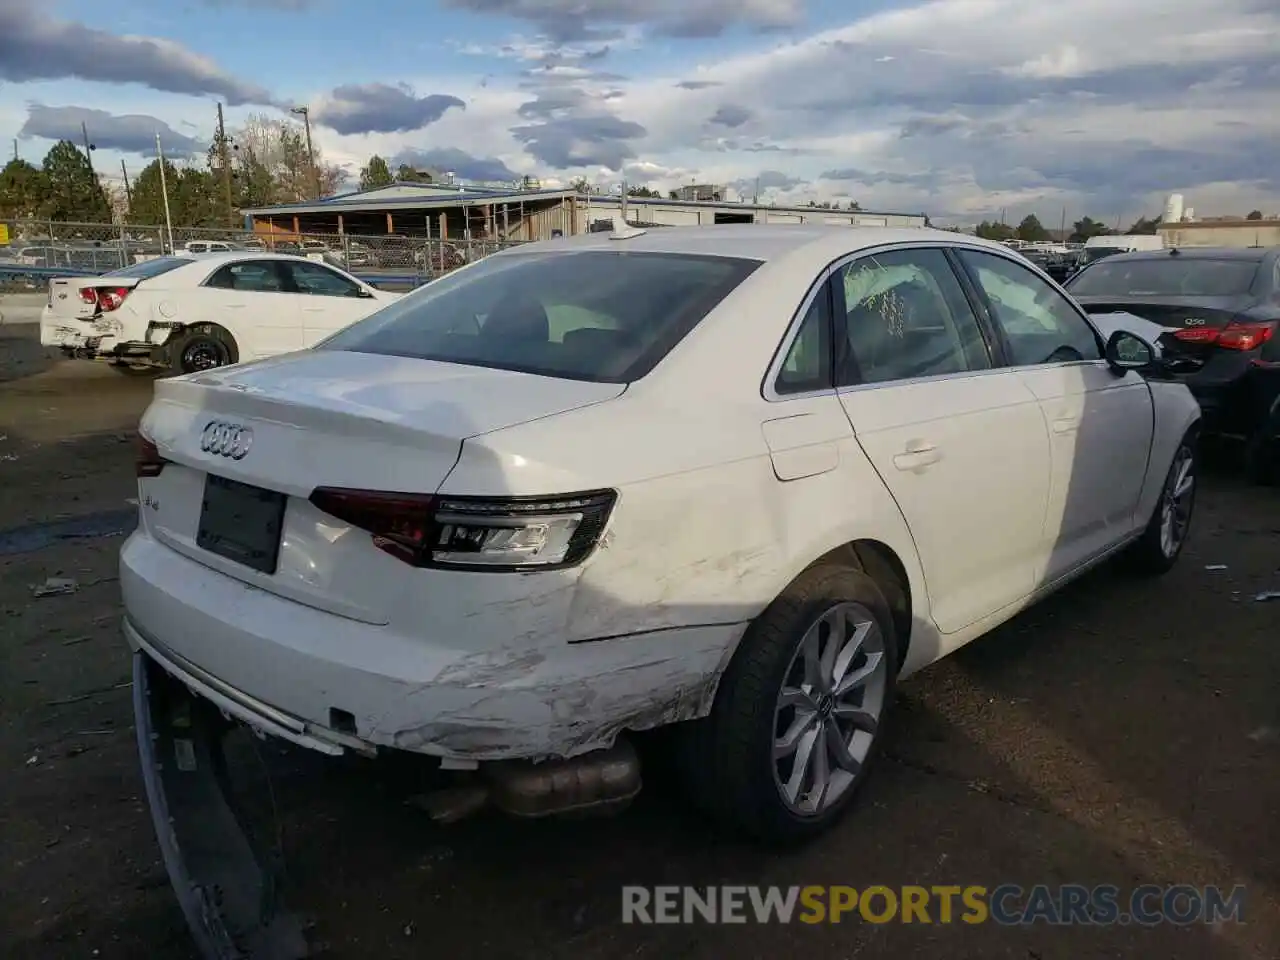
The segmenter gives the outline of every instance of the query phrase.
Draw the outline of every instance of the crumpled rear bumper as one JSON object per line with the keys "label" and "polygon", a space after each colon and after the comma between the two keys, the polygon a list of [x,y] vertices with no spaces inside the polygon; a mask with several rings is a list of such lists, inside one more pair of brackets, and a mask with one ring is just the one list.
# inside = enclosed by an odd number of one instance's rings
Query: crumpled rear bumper
{"label": "crumpled rear bumper", "polygon": [[135,723],[141,766],[153,822],[167,871],[189,927],[204,960],[299,960],[310,955],[301,920],[282,906],[279,896],[278,850],[270,854],[255,849],[231,802],[221,744],[228,725],[212,704],[194,695],[140,651],[133,661]]}

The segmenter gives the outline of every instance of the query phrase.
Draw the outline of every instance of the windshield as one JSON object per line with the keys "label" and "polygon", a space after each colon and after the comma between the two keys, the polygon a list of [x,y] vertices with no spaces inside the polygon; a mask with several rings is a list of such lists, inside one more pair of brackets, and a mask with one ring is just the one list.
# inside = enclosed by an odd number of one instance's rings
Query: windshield
{"label": "windshield", "polygon": [[1230,296],[1248,293],[1258,268],[1257,261],[1198,258],[1181,255],[1152,259],[1134,259],[1108,260],[1096,263],[1073,278],[1068,286],[1073,295],[1134,297],[1151,296]]}
{"label": "windshield", "polygon": [[158,276],[195,261],[189,258],[179,257],[157,257],[114,270],[104,274],[102,276],[148,279]]}
{"label": "windshield", "polygon": [[420,358],[598,382],[623,383],[643,377],[714,307],[760,265],[758,261],[724,257],[589,250],[495,256],[459,270],[433,282],[324,341],[317,348]]}

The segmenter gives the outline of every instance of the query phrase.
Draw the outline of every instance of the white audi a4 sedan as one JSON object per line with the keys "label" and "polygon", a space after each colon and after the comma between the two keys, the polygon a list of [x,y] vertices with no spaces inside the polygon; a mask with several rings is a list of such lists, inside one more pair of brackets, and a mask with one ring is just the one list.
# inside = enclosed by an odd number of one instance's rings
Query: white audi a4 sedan
{"label": "white audi a4 sedan", "polygon": [[723,821],[766,841],[800,841],[830,826],[848,806],[877,754],[898,681],[989,631],[1106,558],[1123,553],[1132,568],[1158,573],[1173,566],[1186,539],[1195,495],[1198,404],[1167,372],[1157,347],[1113,317],[1099,327],[1045,275],[1001,245],[936,230],[754,225],[641,231],[620,230],[525,245],[459,269],[301,353],[161,381],[140,424],[139,525],[121,551],[124,627],[137,666],[261,732],[327,753],[407,751],[433,756],[468,800],[531,816],[626,801],[640,786],[631,733],[669,726],[695,798]]}
{"label": "white audi a4 sedan", "polygon": [[50,280],[48,302],[41,316],[41,343],[73,356],[106,361],[123,373],[189,373],[304,349],[399,298],[401,294],[379,290],[334,267],[297,256],[249,251],[201,255],[186,253],[147,260],[95,277],[63,277]]}

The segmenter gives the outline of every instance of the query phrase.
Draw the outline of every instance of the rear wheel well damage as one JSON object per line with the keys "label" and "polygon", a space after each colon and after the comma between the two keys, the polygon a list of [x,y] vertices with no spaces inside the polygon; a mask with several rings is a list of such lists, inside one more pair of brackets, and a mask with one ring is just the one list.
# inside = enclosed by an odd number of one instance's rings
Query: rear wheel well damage
{"label": "rear wheel well damage", "polygon": [[815,560],[810,566],[829,565],[834,564],[852,567],[866,573],[880,589],[889,605],[898,641],[899,664],[906,661],[912,633],[913,611],[910,583],[904,564],[892,548],[880,541],[872,539],[859,539],[840,545]]}

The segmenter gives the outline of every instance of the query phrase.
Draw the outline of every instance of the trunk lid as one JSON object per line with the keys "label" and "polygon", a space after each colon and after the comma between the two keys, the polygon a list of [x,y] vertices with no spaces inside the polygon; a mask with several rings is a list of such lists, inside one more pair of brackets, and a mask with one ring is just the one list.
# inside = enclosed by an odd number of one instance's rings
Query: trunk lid
{"label": "trunk lid", "polygon": [[1197,331],[1206,331],[1206,337],[1224,328],[1252,305],[1254,299],[1247,295],[1215,297],[1145,297],[1077,296],[1076,301],[1090,314],[1128,313],[1165,328],[1169,334],[1160,338],[1160,345],[1175,355],[1203,362],[1215,349],[1211,340],[1201,343],[1194,340]]}
{"label": "trunk lid", "polygon": [[53,277],[49,284],[48,305],[54,316],[60,319],[91,319],[100,312],[96,296],[92,301],[86,301],[81,294],[81,290],[92,289],[116,288],[131,291],[139,284],[141,278],[131,277],[77,277]]}
{"label": "trunk lid", "polygon": [[[310,606],[371,623],[384,623],[412,578],[431,574],[404,564],[373,547],[370,536],[317,509],[307,499],[318,485],[404,493],[434,494],[455,465],[466,438],[618,397],[626,385],[589,383],[415,359],[326,350],[304,352],[156,383],[154,401],[142,420],[142,430],[169,462],[157,476],[139,480],[142,523],[158,541],[216,570]],[[253,558],[265,550],[272,555],[256,566]],[[227,538],[220,547],[209,536]]]}

